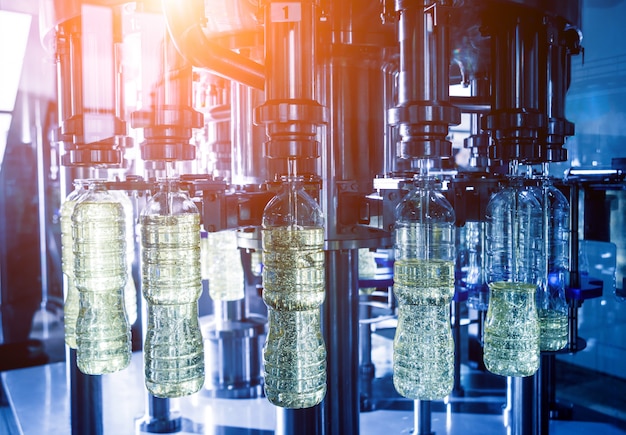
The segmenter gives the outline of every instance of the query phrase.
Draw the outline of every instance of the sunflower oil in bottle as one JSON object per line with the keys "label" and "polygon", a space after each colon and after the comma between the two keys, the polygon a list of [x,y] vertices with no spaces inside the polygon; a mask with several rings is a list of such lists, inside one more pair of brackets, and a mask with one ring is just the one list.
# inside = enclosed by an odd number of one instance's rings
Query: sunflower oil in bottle
{"label": "sunflower oil in bottle", "polygon": [[118,197],[124,208],[126,218],[125,222],[126,228],[126,243],[127,249],[126,253],[127,265],[127,272],[128,278],[125,286],[123,290],[123,294],[124,306],[128,321],[131,327],[137,319],[137,289],[133,277],[133,265],[135,253],[135,228],[134,207],[128,195],[122,191],[113,191],[112,193]]}
{"label": "sunflower oil in bottle", "polygon": [[77,364],[82,373],[94,375],[116,372],[128,366],[131,355],[130,327],[124,309],[122,292],[127,279],[125,219],[124,208],[118,197],[108,192],[103,181],[96,180],[89,183],[89,189],[77,202],[72,213],[72,234],[73,242],[75,283],[80,295],[78,319],[76,325]]}
{"label": "sunflower oil in bottle", "polygon": [[140,216],[141,231],[143,284],[142,291],[147,304],[148,315],[146,336],[144,345],[145,383],[148,391],[156,397],[169,398],[185,396],[199,391],[204,382],[204,355],[203,342],[198,319],[198,302],[202,289],[200,262],[200,218],[196,205],[181,188],[177,178],[160,182],[160,190],[149,200]]}
{"label": "sunflower oil in bottle", "polygon": [[65,279],[64,322],[65,343],[71,348],[76,349],[76,325],[79,309],[79,293],[75,285],[74,270],[74,260],[72,230],[72,216],[75,206],[81,195],[86,192],[82,180],[74,180],[74,189],[66,198],[61,206],[60,213],[61,238],[62,256],[62,269]]}
{"label": "sunflower oil in bottle", "polygon": [[396,208],[394,282],[394,292],[398,301],[398,323],[394,339],[393,368],[393,384],[398,393],[405,397],[416,400],[436,400],[446,396],[452,391],[454,370],[454,345],[450,323],[450,302],[454,294],[454,213],[449,201],[436,189],[433,178],[421,177],[416,180],[415,187]]}
{"label": "sunflower oil in bottle", "polygon": [[237,246],[237,234],[236,230],[226,230],[215,232],[208,232],[206,235],[206,258],[207,278],[209,282],[209,294],[213,301],[233,301],[242,299],[244,296],[244,274],[239,250]]}
{"label": "sunflower oil in bottle", "polygon": [[268,308],[269,329],[263,352],[265,383],[265,393],[270,403],[285,408],[309,408],[320,403],[326,394],[326,349],[321,330],[320,307],[325,298],[324,237],[323,219],[320,207],[304,189],[299,178],[287,177],[283,179],[283,190],[268,203],[264,211],[262,231],[263,263],[263,299]]}
{"label": "sunflower oil in bottle", "polygon": [[537,371],[539,363],[539,321],[535,301],[536,285],[517,282],[495,282],[489,284],[491,295],[485,326],[484,343],[484,361],[487,368],[490,372],[504,376],[530,376]]}
{"label": "sunflower oil in bottle", "polygon": [[486,211],[486,243],[487,267],[490,295],[484,330],[484,362],[488,370],[496,374],[504,376],[523,377],[532,375],[538,370],[540,353],[539,342],[539,322],[536,303],[537,286],[540,279],[540,266],[543,261],[543,247],[541,206],[535,186],[524,186],[522,178],[516,177],[509,180],[510,184],[493,196],[488,203]]}

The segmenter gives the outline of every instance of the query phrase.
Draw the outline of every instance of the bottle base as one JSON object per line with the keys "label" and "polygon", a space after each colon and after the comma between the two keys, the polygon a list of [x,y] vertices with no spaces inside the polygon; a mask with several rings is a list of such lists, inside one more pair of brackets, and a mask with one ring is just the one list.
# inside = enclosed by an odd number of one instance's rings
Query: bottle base
{"label": "bottle base", "polygon": [[81,358],[79,354],[77,358],[77,366],[82,373],[90,375],[98,375],[114,373],[122,370],[128,367],[130,363],[130,352],[128,355],[120,356],[120,357],[103,360],[96,360],[86,361]]}
{"label": "bottle base", "polygon": [[311,393],[296,393],[274,392],[265,388],[265,394],[269,402],[276,406],[284,408],[295,409],[309,408],[319,404],[325,396],[326,390],[325,388]]}
{"label": "bottle base", "polygon": [[164,382],[159,383],[151,382],[147,378],[145,384],[149,393],[156,397],[165,398],[173,398],[187,396],[198,392],[204,384],[204,376],[180,382],[162,383]]}

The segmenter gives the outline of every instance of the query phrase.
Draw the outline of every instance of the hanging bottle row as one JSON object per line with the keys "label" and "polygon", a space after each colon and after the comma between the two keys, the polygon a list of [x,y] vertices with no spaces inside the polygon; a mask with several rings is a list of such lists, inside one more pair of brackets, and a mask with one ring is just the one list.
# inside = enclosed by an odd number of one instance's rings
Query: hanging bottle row
{"label": "hanging bottle row", "polygon": [[[567,306],[564,295],[567,282],[569,207],[564,195],[545,177],[531,183],[521,177],[511,176],[488,203],[484,224],[455,227],[455,212],[433,176],[417,176],[408,193],[396,208],[393,290],[398,302],[398,320],[393,346],[394,385],[399,394],[411,399],[434,400],[447,396],[453,387],[454,344],[451,332],[450,303],[455,293],[455,264],[458,247],[470,258],[463,273],[472,294],[467,306],[487,312],[484,333],[484,361],[488,370],[502,376],[530,376],[538,369],[540,351],[558,351],[567,345]],[[211,280],[210,295],[215,302],[243,299],[243,274],[239,259],[226,254],[237,251],[234,230],[207,234],[201,230],[199,211],[177,179],[164,179],[139,214],[141,249],[142,293],[146,302],[147,326],[144,343],[145,383],[149,392],[158,397],[178,397],[198,392],[204,383],[205,363],[202,336],[198,319],[198,303],[202,290],[202,278]],[[320,308],[325,299],[324,220],[320,206],[303,188],[302,178],[294,175],[283,178],[280,192],[265,206],[261,228],[263,299],[268,309],[268,333],[263,352],[264,390],[270,403],[287,408],[306,408],[321,403],[326,391],[326,349],[321,330]],[[136,297],[127,259],[132,256],[132,207],[126,193],[107,189],[104,180],[79,180],[61,207],[63,269],[67,283],[65,310],[66,345],[77,349],[78,369],[92,375],[111,373],[125,368],[131,360],[130,325],[136,316]]]}

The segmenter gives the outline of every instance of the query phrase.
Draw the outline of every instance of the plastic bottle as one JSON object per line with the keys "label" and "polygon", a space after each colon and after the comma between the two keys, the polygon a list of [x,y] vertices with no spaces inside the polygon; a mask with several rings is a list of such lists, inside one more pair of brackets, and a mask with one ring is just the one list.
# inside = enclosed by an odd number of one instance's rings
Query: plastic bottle
{"label": "plastic bottle", "polygon": [[535,187],[525,187],[521,178],[514,177],[509,180],[509,185],[491,197],[486,210],[486,238],[487,270],[490,292],[489,307],[487,311],[484,334],[484,362],[487,369],[493,373],[505,376],[529,376],[535,373],[539,366],[539,324],[536,303],[536,291],[540,276],[539,265],[543,262],[542,227],[542,210]]}
{"label": "plastic bottle", "polygon": [[244,276],[240,253],[237,244],[237,234],[236,230],[225,230],[223,231],[207,233],[206,242],[206,252],[207,278],[209,282],[209,294],[214,301],[230,301],[239,300],[244,297]]}
{"label": "plastic bottle", "polygon": [[467,306],[478,311],[487,311],[489,300],[489,290],[484,273],[485,269],[484,264],[484,247],[485,223],[477,221],[467,221],[464,226],[456,228],[460,238],[459,249],[463,262],[460,266],[463,273],[463,283],[468,293]]}
{"label": "plastic bottle", "polygon": [[418,178],[413,189],[396,208],[394,282],[394,292],[398,301],[398,323],[394,340],[393,369],[393,381],[395,389],[403,396],[415,400],[436,400],[446,396],[452,391],[454,370],[454,346],[450,323],[450,302],[454,294],[454,227],[455,215],[450,203],[436,188],[433,178]]}
{"label": "plastic bottle", "polygon": [[204,349],[198,318],[198,300],[202,291],[200,263],[200,219],[198,209],[186,192],[182,190],[177,179],[167,179],[159,183],[160,190],[147,203],[140,216],[142,253],[142,290],[148,313],[146,335],[144,346],[145,382],[148,391],[155,396],[165,398],[185,396],[199,391],[204,382]]}
{"label": "plastic bottle", "polygon": [[79,293],[75,285],[74,270],[74,259],[72,229],[72,214],[76,204],[82,194],[86,193],[82,180],[74,180],[74,189],[66,198],[61,206],[60,213],[61,238],[62,256],[62,270],[65,277],[66,288],[64,306],[64,322],[65,342],[71,348],[76,348],[76,325],[79,309]]}
{"label": "plastic bottle", "polygon": [[543,275],[543,279],[537,293],[537,305],[540,327],[540,351],[557,351],[564,348],[567,344],[568,336],[568,307],[565,297],[565,288],[568,280],[569,264],[569,203],[567,199],[553,184],[549,178],[543,177],[541,186],[543,213],[543,221],[545,258]]}
{"label": "plastic bottle", "polygon": [[127,249],[126,253],[128,278],[123,291],[123,295],[125,311],[130,325],[134,324],[137,318],[137,289],[132,274],[135,251],[135,231],[134,208],[132,203],[126,192],[120,191],[113,191],[112,193],[117,196],[124,207],[126,219],[125,218],[126,230],[126,243]]}
{"label": "plastic bottle", "polygon": [[264,211],[262,224],[263,270],[263,299],[268,308],[269,331],[263,351],[265,383],[265,393],[269,401],[275,405],[286,408],[307,408],[319,404],[326,394],[326,350],[321,330],[320,307],[325,298],[324,243],[323,217],[320,207],[303,189],[300,178],[284,178],[281,192],[268,203]]}
{"label": "plastic bottle", "polygon": [[72,214],[72,228],[75,282],[80,294],[80,307],[76,325],[77,357],[78,368],[84,373],[94,375],[116,372],[128,366],[131,355],[131,337],[130,328],[124,310],[122,293],[127,279],[125,219],[124,208],[117,196],[108,192],[102,180],[89,181],[89,190],[77,201]]}

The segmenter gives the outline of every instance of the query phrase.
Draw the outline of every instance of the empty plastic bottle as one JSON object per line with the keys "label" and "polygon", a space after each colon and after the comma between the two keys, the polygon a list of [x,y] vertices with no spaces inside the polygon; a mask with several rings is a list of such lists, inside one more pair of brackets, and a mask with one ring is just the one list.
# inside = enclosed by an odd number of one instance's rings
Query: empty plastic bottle
{"label": "empty plastic bottle", "polygon": [[148,314],[146,336],[144,345],[145,383],[149,392],[155,396],[166,398],[185,396],[197,392],[204,384],[204,348],[198,318],[198,300],[202,291],[200,263],[200,217],[196,206],[185,191],[181,190],[178,180],[168,179],[160,183],[160,190],[149,200],[140,216],[141,231],[143,280],[142,291],[147,303]]}
{"label": "empty plastic bottle", "polygon": [[567,344],[568,336],[568,307],[565,297],[565,289],[568,280],[569,264],[569,203],[566,197],[555,187],[550,179],[545,176],[541,184],[543,216],[543,237],[545,253],[544,269],[542,273],[543,277],[537,292],[537,305],[540,327],[540,351],[557,351],[564,348]]}
{"label": "empty plastic bottle", "polygon": [[275,405],[286,408],[307,408],[319,404],[326,394],[326,348],[321,332],[320,307],[325,298],[324,243],[324,232],[321,208],[302,187],[301,180],[293,177],[283,179],[283,187],[280,193],[269,202],[264,210],[262,229],[263,263],[263,298],[268,308],[269,331],[263,351],[265,384],[265,393],[269,401]]}
{"label": "empty plastic bottle", "polygon": [[74,260],[72,230],[72,214],[79,197],[87,191],[83,186],[84,180],[74,180],[74,189],[66,198],[61,206],[60,213],[61,238],[62,256],[62,270],[65,277],[64,323],[65,341],[70,348],[76,348],[76,325],[79,309],[79,293],[75,285],[74,270]]}
{"label": "empty plastic bottle", "polygon": [[484,264],[484,237],[485,235],[484,222],[474,221],[468,221],[462,226],[457,228],[457,232],[459,240],[458,259],[462,264],[459,265],[463,276],[463,284],[468,293],[467,306],[478,311],[486,311],[488,307],[489,297],[489,290],[484,273],[485,269]]}
{"label": "empty plastic bottle", "polygon": [[489,307],[487,311],[484,333],[484,362],[488,370],[493,373],[505,376],[529,376],[535,373],[539,366],[539,323],[536,304],[536,292],[540,276],[539,267],[543,260],[542,211],[536,187],[524,186],[522,178],[511,178],[508,186],[491,197],[486,210],[486,234],[487,274],[490,291]]}
{"label": "empty plastic bottle", "polygon": [[88,191],[78,199],[72,214],[72,228],[75,282],[80,295],[80,306],[76,325],[77,359],[78,368],[84,373],[93,375],[116,372],[129,365],[131,354],[131,334],[123,303],[123,291],[127,278],[125,219],[124,208],[117,195],[110,194],[102,180],[90,181]]}
{"label": "empty plastic bottle", "polygon": [[453,386],[454,364],[454,346],[450,323],[450,302],[454,294],[454,227],[455,215],[450,203],[435,187],[434,179],[423,177],[416,180],[415,187],[396,208],[394,282],[394,292],[398,300],[398,323],[394,340],[393,369],[393,381],[395,389],[403,396],[415,400],[428,400],[441,399],[450,393]]}

